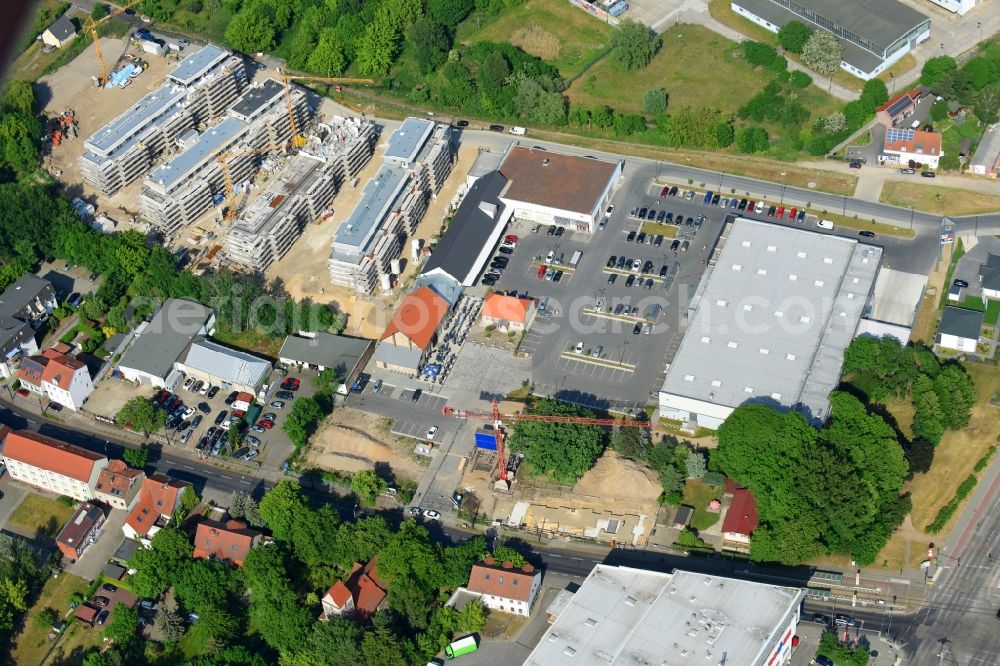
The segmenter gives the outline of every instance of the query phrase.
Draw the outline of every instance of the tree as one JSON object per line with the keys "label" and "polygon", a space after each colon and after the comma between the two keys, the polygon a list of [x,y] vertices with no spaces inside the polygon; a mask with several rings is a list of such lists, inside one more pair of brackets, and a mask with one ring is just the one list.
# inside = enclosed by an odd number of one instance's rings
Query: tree
{"label": "tree", "polygon": [[661,88],[647,90],[644,94],[643,99],[643,111],[653,116],[666,112],[668,100],[667,90]]}
{"label": "tree", "polygon": [[983,124],[994,124],[998,122],[998,109],[1000,109],[1000,87],[997,85],[991,85],[982,89],[977,96],[973,107],[976,115]]}
{"label": "tree", "polygon": [[3,89],[2,96],[2,111],[4,114],[11,113],[17,113],[29,116],[33,116],[35,112],[34,108],[36,101],[33,87],[30,81],[20,80],[9,80]]}
{"label": "tree", "polygon": [[392,20],[383,13],[379,13],[375,20],[368,25],[358,41],[355,63],[362,74],[374,76],[381,76],[386,74],[394,61],[400,35],[399,31]]}
{"label": "tree", "polygon": [[474,599],[468,603],[459,611],[457,620],[459,625],[460,630],[464,633],[475,633],[480,631],[485,624],[488,611],[487,610],[480,599]]}
{"label": "tree", "polygon": [[[511,451],[526,453],[526,462],[531,468],[560,482],[573,482],[591,467],[604,448],[604,433],[598,426],[570,423],[553,423],[518,421],[515,425],[509,443]],[[594,416],[590,410],[549,399],[544,399],[535,403],[531,413],[558,416]]]}
{"label": "tree", "polygon": [[377,497],[386,491],[388,484],[376,474],[374,470],[361,470],[355,474],[351,482],[351,489],[363,504],[368,505],[373,505]]}
{"label": "tree", "polygon": [[499,545],[493,548],[492,556],[497,562],[502,563],[509,561],[516,568],[521,568],[527,563],[525,557],[518,551],[508,546]]}
{"label": "tree", "polygon": [[104,631],[105,636],[119,645],[127,644],[135,638],[139,625],[139,615],[138,610],[125,604],[119,603],[111,611],[108,623]]}
{"label": "tree", "polygon": [[147,435],[163,428],[166,424],[166,415],[164,411],[155,407],[151,401],[141,396],[137,396],[127,401],[118,412],[115,417],[116,423],[121,427],[141,432]]}
{"label": "tree", "polygon": [[765,151],[769,145],[769,138],[766,130],[759,127],[744,127],[737,131],[735,139],[737,147],[741,152],[749,154]]}
{"label": "tree", "polygon": [[922,67],[920,83],[928,87],[935,86],[943,76],[956,74],[958,70],[957,63],[951,56],[942,55],[933,57],[928,59]]}
{"label": "tree", "polygon": [[904,452],[909,468],[909,472],[910,476],[917,473],[926,473],[930,468],[933,459],[934,451],[934,444],[922,438],[916,438],[904,448]]}
{"label": "tree", "polygon": [[57,611],[51,607],[47,607],[38,612],[35,616],[34,621],[35,626],[41,629],[47,629],[53,626],[59,619],[59,615]]}
{"label": "tree", "polygon": [[645,458],[647,450],[650,444],[649,437],[649,432],[647,429],[638,427],[616,427],[612,433],[610,444],[611,448],[620,455],[631,458],[641,460]]}
{"label": "tree", "polygon": [[844,114],[838,110],[823,118],[823,130],[829,134],[839,134],[847,129],[847,120]]}
{"label": "tree", "polygon": [[751,40],[747,40],[742,42],[744,56],[749,65],[755,67],[760,66],[774,71],[781,72],[787,68],[787,63],[786,59],[778,54],[774,47],[768,44]]}
{"label": "tree", "polygon": [[293,536],[293,527],[296,521],[307,511],[311,509],[308,499],[303,494],[301,489],[290,481],[281,481],[265,494],[260,504],[259,512],[262,519],[270,529],[275,539],[283,541],[291,541]]}
{"label": "tree", "polygon": [[875,77],[865,82],[862,93],[859,99],[865,107],[869,114],[874,113],[877,108],[887,102],[889,98],[888,90],[884,81]]}
{"label": "tree", "polygon": [[171,585],[178,569],[191,558],[193,549],[185,534],[177,529],[168,527],[160,529],[153,537],[149,548],[139,548],[129,561],[130,566],[138,571],[131,579],[133,592],[142,597],[157,598]]}
{"label": "tree", "polygon": [[310,72],[326,77],[338,76],[344,72],[347,63],[339,37],[335,28],[324,28],[319,35],[318,42],[307,61],[307,67]]}
{"label": "tree", "polygon": [[912,395],[912,401],[914,408],[914,414],[911,428],[915,437],[924,439],[935,445],[939,443],[945,429],[944,420],[945,418],[938,394],[935,392],[933,380],[925,376],[919,376],[915,382]]}
{"label": "tree", "polygon": [[92,10],[91,14],[91,18],[95,21],[97,21],[108,16],[110,12],[108,6],[103,3],[95,3]]}
{"label": "tree", "polygon": [[942,423],[946,429],[957,430],[968,425],[971,417],[971,413],[976,401],[976,393],[972,380],[960,365],[951,363],[944,366],[939,374],[935,377],[933,390],[937,394],[941,410]]}
{"label": "tree", "polygon": [[693,478],[700,479],[704,477],[707,471],[707,464],[704,454],[697,452],[693,452],[685,459],[687,478]]}
{"label": "tree", "polygon": [[39,153],[38,146],[41,130],[37,119],[29,115],[13,112],[6,112],[0,120],[0,166],[5,166],[16,172],[21,173],[32,170],[37,166]]}
{"label": "tree", "polygon": [[266,526],[260,514],[258,502],[249,493],[243,492],[233,491],[230,504],[229,512],[231,516],[245,520],[251,526],[260,528]]}
{"label": "tree", "polygon": [[455,27],[471,13],[475,6],[474,0],[428,0],[427,6],[431,17],[437,22],[451,29]]}
{"label": "tree", "polygon": [[407,30],[407,42],[416,56],[422,72],[429,73],[445,62],[450,45],[449,38],[442,25],[426,17],[419,17]]}
{"label": "tree", "polygon": [[141,470],[148,464],[150,453],[147,445],[143,444],[136,448],[125,448],[122,454],[122,458],[131,468]]}
{"label": "tree", "polygon": [[937,100],[932,105],[930,111],[930,117],[935,122],[940,122],[946,119],[948,115],[948,103],[944,100]]}
{"label": "tree", "polygon": [[804,89],[813,83],[812,77],[808,74],[800,70],[794,70],[789,73],[789,84],[793,87],[800,89]]}
{"label": "tree", "polygon": [[631,72],[647,66],[660,47],[661,43],[660,37],[647,26],[631,19],[625,19],[620,22],[611,39],[611,45],[613,58],[621,68]]}
{"label": "tree", "polygon": [[809,67],[824,76],[832,77],[839,69],[843,58],[843,51],[842,46],[835,36],[823,30],[817,30],[810,35],[802,51],[803,62]]}
{"label": "tree", "polygon": [[324,415],[323,411],[315,400],[311,398],[297,398],[282,425],[282,429],[296,447],[303,447],[308,443],[308,439],[313,433],[319,421]]}
{"label": "tree", "polygon": [[230,20],[225,32],[226,41],[234,49],[245,52],[252,53],[270,50],[274,45],[276,33],[274,16],[268,11],[267,3],[258,0],[248,4]]}
{"label": "tree", "polygon": [[186,630],[186,625],[183,619],[178,613],[170,609],[164,607],[159,609],[156,615],[155,622],[155,627],[165,643],[169,645],[177,642],[182,638]]}
{"label": "tree", "polygon": [[813,30],[799,21],[794,20],[787,23],[779,29],[778,34],[779,43],[786,50],[795,53],[802,53],[807,42],[813,33]]}

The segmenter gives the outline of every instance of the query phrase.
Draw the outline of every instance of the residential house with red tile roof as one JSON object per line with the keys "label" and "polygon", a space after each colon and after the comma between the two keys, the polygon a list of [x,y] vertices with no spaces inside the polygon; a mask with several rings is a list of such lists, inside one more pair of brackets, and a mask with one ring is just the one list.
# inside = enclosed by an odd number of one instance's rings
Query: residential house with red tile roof
{"label": "residential house with red tile roof", "polygon": [[374,355],[374,359],[377,367],[410,374],[417,372],[436,341],[438,331],[450,307],[449,302],[430,287],[423,286],[404,296],[379,340],[379,344]]}
{"label": "residential house with red tile roof", "polygon": [[262,537],[262,533],[249,528],[245,522],[231,519],[225,522],[210,520],[203,520],[198,524],[195,535],[193,556],[197,559],[217,559],[227,561],[237,566],[242,566],[246,556],[252,547],[258,544]]}
{"label": "residential house with red tile roof", "polygon": [[942,137],[941,133],[909,129],[890,128],[886,130],[886,135],[882,145],[882,151],[878,158],[881,165],[896,165],[905,167],[913,163],[918,168],[938,169],[939,159],[944,155],[942,148]]}
{"label": "residential house with red tile roof", "polygon": [[83,501],[93,499],[99,475],[109,462],[105,456],[56,439],[25,430],[15,430],[6,434],[3,443],[3,458],[12,479],[61,495],[65,495]]}
{"label": "residential house with red tile roof", "polygon": [[95,491],[95,498],[104,502],[117,509],[126,510],[130,509],[137,498],[145,476],[143,471],[130,468],[124,461],[117,459],[112,459],[99,475]]}
{"label": "residential house with red tile roof", "polygon": [[328,590],[322,599],[323,611],[319,619],[326,620],[334,616],[352,617],[361,622],[367,621],[381,606],[386,596],[387,585],[378,577],[377,571],[378,555],[364,565],[355,562],[351,573],[345,581],[336,581]]}
{"label": "residential house with red tile roof", "polygon": [[90,502],[85,502],[79,506],[70,519],[57,536],[56,541],[57,546],[64,555],[71,560],[79,558],[87,547],[96,541],[101,535],[106,518],[105,512],[102,507]]}
{"label": "residential house with red tile roof", "polygon": [[757,527],[759,520],[754,497],[748,489],[738,486],[732,479],[728,479],[725,486],[725,494],[733,496],[731,502],[723,520],[722,531],[726,541],[748,546],[753,532]]}
{"label": "residential house with red tile roof", "polygon": [[126,537],[148,544],[157,531],[166,525],[180,505],[183,492],[190,484],[159,473],[154,473],[147,476],[142,480],[137,500],[121,529]]}
{"label": "residential house with red tile roof", "polygon": [[490,609],[528,617],[539,590],[542,576],[532,565],[526,563],[521,567],[515,567],[511,561],[498,562],[491,556],[472,567],[466,589],[470,592],[479,595],[484,606]]}
{"label": "residential house with red tile roof", "polygon": [[57,349],[44,349],[40,354],[25,357],[17,374],[22,387],[74,411],[78,411],[94,389],[88,367],[83,362]]}
{"label": "residential house with red tile roof", "polygon": [[900,126],[903,120],[911,116],[916,110],[917,103],[920,98],[920,89],[915,89],[902,93],[888,101],[876,109],[876,117],[879,123],[887,128],[895,126]]}
{"label": "residential house with red tile roof", "polygon": [[534,318],[536,309],[534,299],[510,296],[500,293],[491,293],[485,298],[482,309],[481,316],[484,326],[492,326],[501,331],[524,331],[530,326]]}

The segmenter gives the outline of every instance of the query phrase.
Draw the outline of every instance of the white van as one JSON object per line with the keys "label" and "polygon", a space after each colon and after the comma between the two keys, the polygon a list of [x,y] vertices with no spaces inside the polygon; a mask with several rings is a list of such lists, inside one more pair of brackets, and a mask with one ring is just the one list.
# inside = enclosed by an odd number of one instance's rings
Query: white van
{"label": "white van", "polygon": [[825,229],[831,230],[835,227],[832,222],[828,220],[818,220],[816,226]]}
{"label": "white van", "polygon": [[911,125],[911,129],[915,130],[918,129],[921,123],[919,120],[915,120]]}
{"label": "white van", "polygon": [[522,127],[515,126],[510,128],[509,133],[516,135],[522,136],[526,134],[526,128]]}

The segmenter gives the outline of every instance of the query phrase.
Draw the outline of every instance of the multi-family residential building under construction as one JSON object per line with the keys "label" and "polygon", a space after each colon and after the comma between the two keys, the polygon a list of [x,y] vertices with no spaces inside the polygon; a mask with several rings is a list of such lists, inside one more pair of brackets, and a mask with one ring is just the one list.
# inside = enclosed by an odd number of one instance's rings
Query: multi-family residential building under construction
{"label": "multi-family residential building under construction", "polygon": [[[372,157],[379,129],[371,120],[336,116],[326,123],[320,123],[299,152],[288,162],[229,230],[224,241],[224,259],[246,270],[263,272],[284,255],[309,223],[330,214],[327,207],[340,189],[359,174]],[[263,168],[268,169],[269,165],[266,161]]]}
{"label": "multi-family residential building under construction", "polygon": [[106,195],[111,195],[143,176],[160,157],[175,150],[179,139],[187,133],[221,117],[248,85],[243,58],[210,44],[186,58],[170,73],[163,85],[145,96],[119,116],[92,135],[85,143],[85,151],[80,160],[82,177],[89,185]]}
{"label": "multi-family residential building under construction", "polygon": [[303,90],[293,87],[290,92],[291,112],[286,104],[284,84],[274,79],[267,79],[251,86],[230,109],[222,121],[199,134],[195,133],[182,137],[183,150],[151,172],[144,181],[139,199],[140,215],[167,236],[172,237],[183,227],[190,224],[218,203],[224,203],[226,168],[231,183],[236,191],[246,191],[259,169],[264,155],[290,148],[293,129],[290,114],[294,115],[296,129],[300,131],[314,115]]}
{"label": "multi-family residential building under construction", "polygon": [[392,275],[398,273],[399,267],[393,263],[400,256],[406,236],[412,235],[427,209],[429,201],[442,187],[454,164],[451,126],[424,119],[411,117],[406,119],[390,138],[379,172],[365,186],[360,200],[350,215],[339,227],[334,237],[329,264],[330,278],[334,285],[345,287],[361,294],[372,294],[379,282],[383,291],[391,290]]}

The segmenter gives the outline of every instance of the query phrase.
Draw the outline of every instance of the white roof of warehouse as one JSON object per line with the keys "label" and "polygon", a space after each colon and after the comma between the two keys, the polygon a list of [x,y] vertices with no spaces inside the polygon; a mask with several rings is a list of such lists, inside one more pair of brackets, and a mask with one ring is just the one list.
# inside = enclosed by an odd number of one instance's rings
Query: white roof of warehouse
{"label": "white roof of warehouse", "polygon": [[676,570],[673,574],[598,564],[565,607],[558,610],[557,618],[525,661],[525,666],[605,666],[609,664],[648,664],[671,666],[687,664],[726,664],[749,666],[766,663],[772,648],[782,637],[804,596],[805,590]]}
{"label": "white roof of warehouse", "polygon": [[853,339],[880,264],[881,248],[860,244],[856,240],[740,218],[730,228],[715,266],[707,271],[691,303],[693,315],[661,389],[664,394],[681,397],[686,409],[697,412],[719,405],[734,408],[749,400],[773,401],[784,406],[802,407],[812,419],[824,419],[829,408],[828,397],[839,381],[843,350]]}
{"label": "white roof of warehouse", "polygon": [[240,386],[259,386],[273,367],[269,362],[245,352],[229,348],[202,337],[192,343],[183,362],[184,366],[203,372],[227,383]]}

